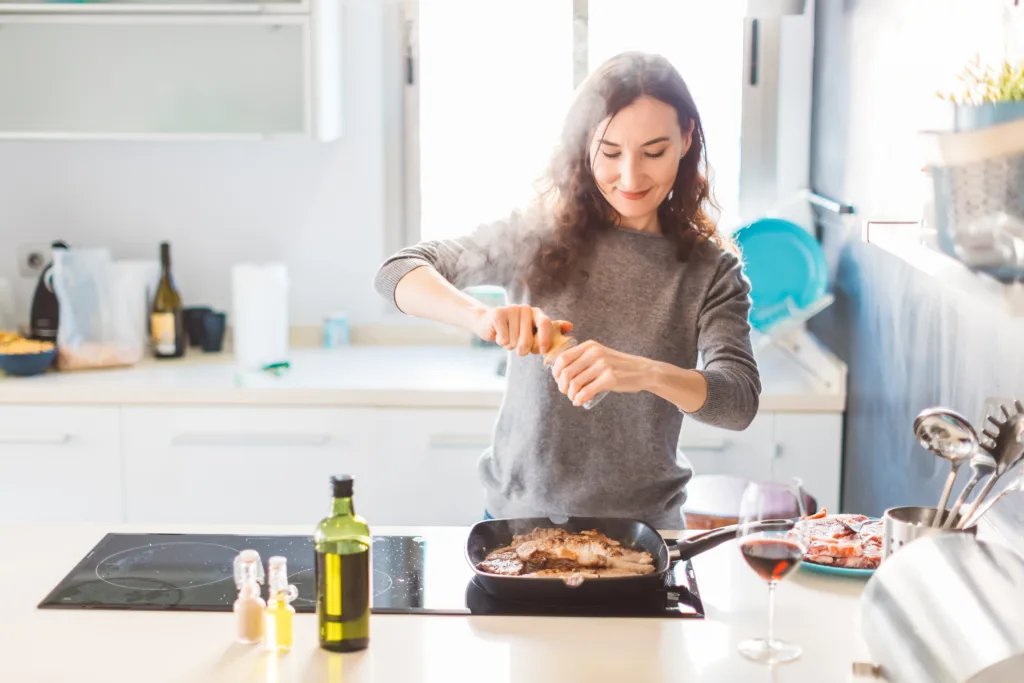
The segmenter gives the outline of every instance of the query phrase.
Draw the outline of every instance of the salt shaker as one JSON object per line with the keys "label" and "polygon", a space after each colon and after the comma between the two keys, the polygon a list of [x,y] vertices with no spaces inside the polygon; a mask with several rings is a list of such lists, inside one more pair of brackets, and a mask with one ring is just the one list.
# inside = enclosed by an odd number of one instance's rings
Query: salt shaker
{"label": "salt shaker", "polygon": [[247,549],[240,552],[234,561],[234,571],[235,583],[239,590],[233,609],[236,619],[238,641],[244,643],[259,643],[264,637],[264,612],[266,604],[261,595],[261,585],[264,580],[264,573],[259,554],[256,550]]}

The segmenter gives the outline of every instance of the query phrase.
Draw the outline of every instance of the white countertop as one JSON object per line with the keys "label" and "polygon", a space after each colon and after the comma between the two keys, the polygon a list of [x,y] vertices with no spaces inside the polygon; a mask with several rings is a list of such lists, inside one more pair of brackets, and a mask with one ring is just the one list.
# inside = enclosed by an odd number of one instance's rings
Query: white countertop
{"label": "white countertop", "polygon": [[[666,681],[841,683],[850,679],[852,661],[867,661],[867,649],[859,634],[858,600],[864,581],[798,571],[779,586],[776,597],[776,637],[798,642],[805,649],[801,659],[773,669],[745,661],[735,650],[740,639],[765,635],[767,623],[767,588],[742,561],[733,540],[692,560],[707,617],[703,619],[544,618],[536,617],[374,615],[371,620],[371,646],[361,654],[330,654],[318,648],[316,615],[296,614],[294,650],[278,658],[233,642],[233,614],[36,609],[36,605],[108,531],[138,532],[149,531],[304,534],[310,529],[287,527],[267,528],[207,527],[177,528],[0,526],[7,562],[0,563],[0,582],[6,586],[6,609],[0,611],[0,680],[21,683],[84,681],[170,683],[293,682],[361,683],[370,681],[476,683],[603,681],[646,683]],[[443,533],[465,536],[466,529],[378,529],[374,533]]]}
{"label": "white countertop", "polygon": [[[502,351],[461,346],[354,346],[341,349],[297,349],[292,352],[290,371],[280,377],[263,374],[239,376],[230,356],[192,351],[183,359],[162,361],[148,360],[130,368],[52,373],[30,378],[0,378],[0,404],[38,404],[137,405],[143,404],[312,405],[403,407],[499,407],[506,381],[496,373]],[[845,371],[842,386],[827,391],[815,385],[805,369],[772,347],[757,356],[763,384],[761,403],[762,411],[843,412],[845,405]]]}

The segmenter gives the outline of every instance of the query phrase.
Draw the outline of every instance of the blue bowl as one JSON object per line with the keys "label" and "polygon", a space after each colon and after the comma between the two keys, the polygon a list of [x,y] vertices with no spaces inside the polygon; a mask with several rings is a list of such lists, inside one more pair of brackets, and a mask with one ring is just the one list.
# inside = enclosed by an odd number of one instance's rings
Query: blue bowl
{"label": "blue bowl", "polygon": [[55,348],[48,351],[31,354],[0,354],[0,370],[11,376],[30,376],[42,374],[48,370],[53,364],[56,353]]}

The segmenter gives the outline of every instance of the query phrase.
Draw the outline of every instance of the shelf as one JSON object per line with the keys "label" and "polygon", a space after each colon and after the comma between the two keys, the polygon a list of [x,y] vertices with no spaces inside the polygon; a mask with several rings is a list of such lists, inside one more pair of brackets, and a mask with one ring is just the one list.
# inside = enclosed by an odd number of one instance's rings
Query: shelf
{"label": "shelf", "polygon": [[974,271],[959,261],[947,255],[938,248],[933,231],[928,230],[918,222],[885,223],[881,222],[867,222],[864,231],[864,241],[892,254],[914,268],[939,280],[945,287],[954,289],[976,301],[989,303],[1006,314],[1015,317],[1024,317],[1024,283],[1005,284],[986,274]]}

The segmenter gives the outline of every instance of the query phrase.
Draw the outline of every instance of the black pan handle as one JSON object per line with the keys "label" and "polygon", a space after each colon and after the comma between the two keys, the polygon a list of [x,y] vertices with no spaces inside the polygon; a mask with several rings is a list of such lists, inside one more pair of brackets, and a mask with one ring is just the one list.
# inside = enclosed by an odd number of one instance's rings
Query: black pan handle
{"label": "black pan handle", "polygon": [[[680,539],[670,551],[670,560],[687,560],[736,537],[741,525],[737,524],[724,527],[707,532],[690,539]],[[770,531],[783,531],[792,529],[796,524],[795,520],[783,519],[761,521],[745,525],[749,532]]]}

